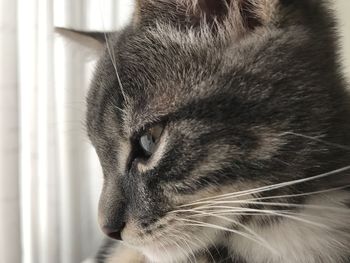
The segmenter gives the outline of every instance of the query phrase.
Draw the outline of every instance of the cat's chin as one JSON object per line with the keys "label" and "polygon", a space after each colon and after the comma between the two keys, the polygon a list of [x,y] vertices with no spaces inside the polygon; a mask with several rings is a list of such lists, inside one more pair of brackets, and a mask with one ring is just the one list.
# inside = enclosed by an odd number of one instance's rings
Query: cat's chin
{"label": "cat's chin", "polygon": [[149,261],[149,262],[162,263],[186,262],[186,259],[192,255],[189,252],[188,255],[186,250],[178,246],[174,245],[175,246],[165,245],[153,245],[155,246],[144,247],[140,249],[140,250]]}

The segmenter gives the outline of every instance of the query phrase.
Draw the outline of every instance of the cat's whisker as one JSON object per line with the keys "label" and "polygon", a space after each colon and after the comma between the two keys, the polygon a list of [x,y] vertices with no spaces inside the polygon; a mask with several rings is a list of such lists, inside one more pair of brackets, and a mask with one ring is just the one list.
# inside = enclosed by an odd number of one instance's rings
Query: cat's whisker
{"label": "cat's whisker", "polygon": [[216,251],[218,255],[220,255],[220,251],[219,250],[214,242],[214,241],[211,237],[210,239],[206,233],[203,233],[203,234],[206,238],[211,244],[212,246]]}
{"label": "cat's whisker", "polygon": [[[215,261],[214,257],[203,241],[199,243],[201,243],[202,244],[206,251],[213,261],[214,263]],[[219,255],[219,252],[213,241],[211,240],[212,245],[213,245]],[[193,236],[197,239],[196,240],[200,241],[197,237]]]}
{"label": "cat's whisker", "polygon": [[[252,198],[245,199],[244,201],[249,201],[268,200],[272,199],[291,198],[300,197],[314,195],[327,193],[334,192],[340,190],[344,190],[350,187],[350,184],[339,187],[329,188],[330,189],[316,191],[308,192],[297,194],[280,195],[272,196],[268,196]],[[177,207],[185,207],[206,204],[209,202],[214,201],[216,201],[225,200],[233,197],[229,196],[228,197],[218,198],[214,197],[211,199],[208,198],[207,200],[203,201],[186,204]]]}
{"label": "cat's whisker", "polygon": [[347,208],[343,208],[326,206],[319,205],[299,204],[290,203],[274,202],[260,202],[244,200],[245,201],[235,200],[233,201],[212,201],[207,203],[207,205],[203,205],[193,208],[195,210],[199,210],[207,208],[210,208],[215,205],[219,204],[221,205],[234,204],[247,205],[245,204],[252,205],[261,205],[270,206],[283,207],[304,208],[308,208],[318,210],[330,210],[336,212],[340,212],[349,213]]}
{"label": "cat's whisker", "polygon": [[262,245],[259,240],[253,239],[255,238],[250,235],[246,234],[246,233],[220,226],[196,220],[188,219],[180,219],[181,221],[190,222],[188,223],[184,223],[184,225],[197,226],[207,227],[230,232],[237,234],[249,239]]}
{"label": "cat's whisker", "polygon": [[[223,214],[223,213],[235,215],[241,215],[243,214],[248,215],[252,215],[257,214],[255,215],[260,215],[263,213],[254,211],[251,211],[249,208],[237,209],[219,208],[214,210],[212,209],[206,209],[187,212],[186,217],[188,217],[198,215],[198,213],[207,212],[207,213],[216,214]],[[286,213],[291,213],[294,211],[288,210],[272,210],[262,209],[258,211],[266,211]]]}
{"label": "cat's whisker", "polygon": [[[301,213],[288,210],[276,210],[276,212],[272,214],[268,214],[264,213],[264,210],[259,210],[262,212],[246,212],[227,210],[210,210],[203,214],[203,211],[198,211],[198,213],[195,213],[191,215],[187,215],[188,218],[192,217],[205,216],[209,216],[206,214],[215,215],[225,215],[246,216],[263,216],[282,217],[285,215],[290,215],[297,216]],[[332,222],[332,220],[325,219],[325,218],[321,216],[313,215],[308,214],[307,217],[310,218],[318,219],[322,219],[322,221],[328,221]],[[311,222],[313,221],[307,220]]]}
{"label": "cat's whisker", "polygon": [[253,236],[243,232],[225,227],[217,225],[196,220],[181,218],[179,218],[179,220],[184,222],[182,223],[185,225],[191,226],[206,227],[222,231],[230,232],[241,236],[246,238],[266,248],[271,252],[275,254],[278,254],[278,252],[270,246],[266,247],[266,246],[264,243],[257,239]]}
{"label": "cat's whisker", "polygon": [[[173,238],[175,239],[172,239],[168,238],[169,242],[167,243],[170,245],[174,245],[179,248],[181,252],[190,262],[190,263],[194,262],[192,260],[192,256],[189,250],[188,252],[184,247],[186,246],[183,246],[180,240],[179,241],[177,236],[175,237]],[[171,258],[170,256],[169,254],[169,258]]]}
{"label": "cat's whisker", "polygon": [[[207,245],[205,245],[205,242],[201,240],[197,237],[195,235],[193,236],[188,236],[190,235],[182,232],[179,232],[184,235],[188,238],[190,239],[191,238],[195,238],[199,243],[203,245],[202,247],[205,247],[206,250],[213,260],[214,263],[215,261],[210,251],[207,247]],[[205,236],[206,239],[216,251],[218,255],[219,253],[220,255],[220,253],[216,245],[212,239],[208,237],[205,233],[201,233]]]}
{"label": "cat's whisker", "polygon": [[220,215],[210,213],[201,211],[199,211],[200,214],[206,216],[212,216],[216,218],[221,219],[234,224],[244,229],[254,236],[263,243],[265,244],[265,246],[269,247],[272,249],[269,245],[267,241],[260,236],[250,228],[247,226],[241,223],[236,220]]}
{"label": "cat's whisker", "polygon": [[[241,207],[223,206],[211,206],[210,208],[202,209],[201,210],[197,209],[184,209],[174,210],[168,213],[185,214],[195,214],[201,211],[210,212],[214,212],[219,210],[217,209],[225,209],[225,211],[243,212],[250,211],[251,211],[252,208]],[[265,210],[268,211],[277,211],[275,210]],[[289,210],[285,210],[286,211],[291,211]],[[283,210],[279,210],[279,211],[283,211]]]}
{"label": "cat's whisker", "polygon": [[341,190],[344,190],[350,187],[350,184],[342,186],[331,188],[323,190],[308,192],[301,193],[297,194],[290,194],[284,195],[270,196],[260,197],[248,199],[246,200],[265,200],[274,199],[287,198],[291,198],[307,196],[322,194],[329,193]]}
{"label": "cat's whisker", "polygon": [[198,202],[210,200],[212,200],[216,198],[226,198],[239,197],[254,194],[258,194],[264,192],[273,190],[285,187],[303,183],[315,180],[320,179],[336,174],[350,170],[350,165],[337,169],[333,170],[329,172],[324,173],[314,176],[301,179],[293,180],[281,183],[274,184],[266,186],[251,189],[237,192],[224,194],[211,197],[203,198],[197,200],[191,203],[182,205],[182,207],[196,204]]}
{"label": "cat's whisker", "polygon": [[[273,217],[276,215],[266,214],[259,213],[241,212],[233,212],[228,210],[224,210],[222,211],[216,211],[212,212],[212,214],[217,215],[227,215],[244,216],[261,216],[261,215],[269,217]],[[190,218],[194,218],[203,216],[202,214],[196,213],[198,214],[189,215],[186,217]]]}
{"label": "cat's whisker", "polygon": [[[214,258],[207,247],[205,243],[201,241],[197,238],[195,236],[191,238],[196,238],[196,239],[199,243],[200,245],[201,243],[202,249],[203,247],[205,251],[210,255],[213,260],[213,262],[215,262]],[[183,241],[187,243],[191,243],[193,245],[197,247],[199,247],[197,243],[193,241],[191,241],[189,236],[187,234],[186,236],[187,238],[184,237],[179,235],[178,237],[182,239],[183,239]],[[193,249],[189,246],[189,247],[191,250]],[[194,255],[194,252],[193,253]]]}
{"label": "cat's whisker", "polygon": [[[171,233],[173,234],[168,234],[173,237],[174,237],[174,240],[171,241],[185,254],[183,255],[191,261],[189,262],[194,262],[192,261],[193,259],[196,263],[196,258],[194,253],[190,246],[189,245],[186,241],[185,239],[180,236],[175,234],[176,233]],[[183,242],[185,246],[187,246],[189,250],[187,251],[181,244],[183,243],[181,243],[180,244],[176,241],[177,239],[180,243],[181,241]],[[170,256],[169,258],[171,258]]]}
{"label": "cat's whisker", "polygon": [[280,213],[266,214],[264,210],[260,210],[260,212],[254,213],[244,213],[235,211],[231,211],[227,210],[221,212],[220,210],[216,211],[204,214],[200,212],[201,213],[194,214],[191,216],[187,216],[187,218],[210,216],[208,214],[212,215],[212,216],[216,217],[216,215],[225,215],[246,216],[244,215],[253,216],[262,216],[267,217],[265,216],[280,217],[286,217],[289,219],[300,221],[304,223],[311,224],[312,226],[321,227],[327,229],[332,232],[336,232],[340,235],[350,236],[350,234],[340,230],[334,229],[330,227],[327,225],[321,224],[310,220],[310,219],[317,220],[321,220],[322,222],[326,222],[326,221],[331,224],[335,222],[330,218],[325,219],[324,217],[315,215],[307,215],[308,219],[301,218],[296,215],[300,215],[298,212],[286,211],[277,210]]}
{"label": "cat's whisker", "polygon": [[[175,229],[171,230],[173,231],[177,231],[175,232],[178,233],[180,238],[187,238],[187,239],[189,242],[191,238],[195,238],[208,253],[211,257],[213,260],[214,263],[215,261],[211,253],[204,242],[197,237],[196,236],[192,236],[190,237],[187,233],[181,232]],[[198,244],[192,243],[196,245]],[[214,244],[213,244],[214,246],[216,245]]]}
{"label": "cat's whisker", "polygon": [[[107,50],[113,66],[117,79],[121,92],[125,102],[127,103],[127,98],[125,94],[124,90],[118,71],[116,63],[115,53],[113,52],[112,51],[109,40],[108,36],[105,30],[103,30],[104,40],[105,38],[106,46]],[[100,10],[100,14],[103,27],[104,29],[104,19],[102,8],[100,4],[99,6]],[[118,109],[120,109],[119,106]]]}
{"label": "cat's whisker", "polygon": [[160,242],[160,245],[168,256],[169,258],[170,256],[170,254],[167,248],[166,247],[167,244],[169,244],[168,241],[168,239],[165,239],[164,242],[166,244],[163,244],[163,242]]}
{"label": "cat's whisker", "polygon": [[122,85],[120,77],[118,71],[116,63],[116,60],[114,52],[112,52],[109,41],[107,34],[104,31],[105,42],[106,40],[106,46],[114,68],[118,82],[123,98],[125,102],[127,102],[127,98],[124,91],[123,85]]}
{"label": "cat's whisker", "polygon": [[287,135],[291,135],[300,137],[311,140],[325,144],[331,146],[341,149],[343,149],[349,151],[350,151],[350,147],[334,143],[323,140],[318,138],[319,137],[314,137],[298,133],[292,132],[285,132],[280,135],[282,136]]}
{"label": "cat's whisker", "polygon": [[[208,248],[207,247],[205,243],[195,236],[191,237],[194,238],[199,242],[200,245],[201,243],[202,249],[203,247],[205,251],[206,251],[213,261],[214,263],[215,261],[215,260],[212,254]],[[187,235],[187,239],[189,240],[189,238]]]}
{"label": "cat's whisker", "polygon": [[[277,210],[257,209],[240,207],[222,206],[212,206],[206,209],[196,210],[192,209],[186,210],[178,210],[177,213],[190,213],[190,215],[186,215],[186,217],[195,217],[199,214],[207,213],[208,214],[212,214],[213,216],[218,215],[233,215],[240,216],[244,215],[251,216],[272,216],[283,217],[315,226],[329,229],[329,226],[323,224],[299,217],[298,218],[299,213],[289,210]],[[323,217],[319,217],[312,215],[308,215],[308,218],[322,219],[322,221],[326,221]],[[345,210],[341,212],[346,212]]]}
{"label": "cat's whisker", "polygon": [[[233,207],[227,206],[212,206],[211,208],[217,209],[214,211],[218,211],[220,209],[224,209],[229,210],[230,208],[232,212],[252,212],[261,213],[261,215],[265,214],[269,214],[283,217],[291,219],[302,222],[319,227],[324,228],[331,228],[328,226],[320,223],[314,222],[313,222],[309,220],[295,216],[281,213],[278,212],[278,210],[257,209],[251,208],[247,208],[233,209]],[[196,213],[196,211],[190,210],[186,211],[189,212]],[[207,212],[211,212],[209,211],[207,210]]]}
{"label": "cat's whisker", "polygon": [[290,210],[278,210],[256,209],[240,207],[234,208],[236,207],[220,206],[215,206],[217,207],[213,207],[209,208],[200,210],[179,210],[175,212],[181,214],[184,216],[189,217],[197,215],[200,213],[205,212],[214,214],[227,213],[227,214],[240,215],[244,213],[248,215],[253,215],[254,213],[258,215],[262,215],[267,213],[265,212],[267,212],[271,213],[267,215],[276,215],[274,214],[278,212],[276,211],[283,212],[290,212]]}
{"label": "cat's whisker", "polygon": [[174,237],[177,238],[177,241],[173,240],[172,243],[176,245],[182,252],[184,256],[189,262],[190,263],[196,263],[196,259],[194,253],[189,249],[185,249],[185,247],[189,245],[182,240],[181,242],[178,237]]}
{"label": "cat's whisker", "polygon": [[191,254],[191,257],[194,261],[196,263],[197,261],[196,256],[192,248],[189,244],[190,243],[195,244],[192,242],[188,242],[190,241],[184,238],[179,237],[177,238],[181,239],[183,243],[187,246],[189,253],[190,256]]}

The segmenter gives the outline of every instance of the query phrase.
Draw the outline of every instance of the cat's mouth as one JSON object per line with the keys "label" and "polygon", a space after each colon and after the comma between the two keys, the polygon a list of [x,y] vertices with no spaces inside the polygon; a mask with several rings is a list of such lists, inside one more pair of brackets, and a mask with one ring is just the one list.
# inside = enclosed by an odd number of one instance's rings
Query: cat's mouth
{"label": "cat's mouth", "polygon": [[125,245],[129,246],[143,254],[150,262],[160,262],[164,263],[177,262],[185,262],[203,249],[203,247],[208,247],[218,239],[218,230],[209,228],[204,231],[203,228],[196,226],[187,227],[183,225],[174,225],[170,228],[164,229],[151,235],[140,235],[132,231],[127,230],[123,237],[123,241]]}
{"label": "cat's mouth", "polygon": [[146,257],[151,262],[160,262],[164,263],[177,262],[182,262],[189,257],[191,252],[201,250],[200,244],[202,243],[193,242],[188,235],[191,231],[184,228],[178,225],[174,228],[157,229],[159,230],[152,233],[148,234],[139,228],[131,223],[127,225],[122,234],[123,243],[127,246],[138,251]]}

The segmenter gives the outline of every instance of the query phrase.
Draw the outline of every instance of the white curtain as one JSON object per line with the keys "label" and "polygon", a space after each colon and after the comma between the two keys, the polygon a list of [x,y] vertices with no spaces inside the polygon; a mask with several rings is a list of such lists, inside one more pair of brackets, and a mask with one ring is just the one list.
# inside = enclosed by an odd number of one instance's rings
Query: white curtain
{"label": "white curtain", "polygon": [[132,0],[0,0],[0,75],[0,150],[0,263],[14,263],[18,262],[31,263],[74,263],[82,261],[96,252],[101,240],[96,218],[96,207],[102,176],[97,158],[86,137],[84,126],[85,98],[94,65],[98,54],[95,49],[100,45],[90,38],[75,34],[54,30],[58,27],[87,31],[113,31],[121,27],[128,19],[132,10]]}
{"label": "white curtain", "polygon": [[21,239],[20,239],[19,180],[19,135],[18,122],[19,118],[18,101],[17,68],[17,33],[16,10],[17,6],[15,2],[7,1],[0,1],[0,263],[11,262],[20,262],[21,257],[20,252]]}
{"label": "white curtain", "polygon": [[[0,263],[78,263],[95,253],[100,243],[101,237],[96,220],[96,207],[102,177],[95,153],[89,144],[84,129],[85,97],[94,64],[97,56],[97,42],[86,37],[55,30],[55,26],[87,31],[115,31],[128,21],[133,4],[130,0],[0,0]],[[334,0],[341,15],[341,31],[344,36],[344,58],[348,60],[346,71],[350,73],[350,17],[350,0]]]}

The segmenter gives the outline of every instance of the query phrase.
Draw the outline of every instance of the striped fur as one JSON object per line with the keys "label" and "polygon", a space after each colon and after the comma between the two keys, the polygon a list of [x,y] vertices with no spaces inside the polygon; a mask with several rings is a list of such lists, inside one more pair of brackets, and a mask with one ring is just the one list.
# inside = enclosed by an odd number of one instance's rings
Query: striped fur
{"label": "striped fur", "polygon": [[[349,193],[350,127],[349,95],[339,69],[334,19],[325,1],[305,0],[139,0],[131,24],[108,41],[106,51],[99,61],[88,97],[87,127],[89,136],[99,156],[104,173],[104,184],[99,207],[99,221],[102,228],[115,230],[113,237],[122,239],[122,243],[110,242],[100,250],[98,262],[157,262],[290,263],[349,263],[350,225]],[[138,140],[155,124],[164,128],[152,156],[145,155]]]}

